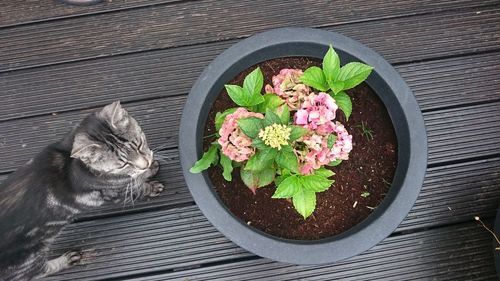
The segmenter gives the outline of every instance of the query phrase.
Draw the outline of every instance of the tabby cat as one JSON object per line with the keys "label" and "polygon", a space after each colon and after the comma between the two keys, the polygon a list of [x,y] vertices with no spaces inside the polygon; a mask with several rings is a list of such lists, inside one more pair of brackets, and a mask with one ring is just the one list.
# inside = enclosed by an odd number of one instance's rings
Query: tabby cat
{"label": "tabby cat", "polygon": [[137,122],[117,101],[86,117],[79,126],[60,141],[50,145],[34,158],[21,167],[0,185],[0,280],[29,280],[61,271],[82,259],[82,251],[72,251],[52,260],[47,260],[47,247],[64,226],[78,213],[103,205],[108,201],[115,204],[143,196],[157,196],[163,189],[163,185],[156,181],[147,180],[158,172],[159,166],[158,162],[153,160],[153,152],[149,149],[145,136]]}

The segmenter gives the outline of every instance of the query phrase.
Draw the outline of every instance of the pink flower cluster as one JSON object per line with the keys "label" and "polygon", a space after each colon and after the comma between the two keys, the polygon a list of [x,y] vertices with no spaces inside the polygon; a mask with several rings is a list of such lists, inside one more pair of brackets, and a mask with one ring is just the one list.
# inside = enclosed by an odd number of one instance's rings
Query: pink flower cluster
{"label": "pink flower cluster", "polygon": [[314,131],[322,135],[327,135],[334,132],[334,124],[332,120],[335,119],[336,111],[338,108],[334,100],[329,94],[322,92],[316,94],[312,93],[307,97],[299,110],[295,113],[294,118],[295,124],[300,125],[312,131]]}
{"label": "pink flower cluster", "polygon": [[272,82],[273,86],[269,85],[269,84],[265,86],[266,93],[274,93],[283,98],[291,110],[297,110],[300,106],[309,93],[310,91],[309,87],[304,84],[300,82],[300,78],[303,74],[302,70],[298,69],[282,69],[279,74],[272,77]]}
{"label": "pink flower cluster", "polygon": [[238,108],[234,113],[227,115],[219,132],[220,137],[217,142],[221,145],[221,152],[232,160],[239,162],[247,160],[255,153],[255,149],[251,146],[252,140],[242,132],[237,123],[238,119],[242,118],[255,117],[263,119],[265,117],[261,114],[247,111],[245,108]]}
{"label": "pink flower cluster", "polygon": [[339,121],[333,124],[334,131],[337,135],[337,139],[331,148],[328,147],[328,135],[313,134],[302,137],[302,141],[305,145],[304,150],[296,150],[299,161],[300,171],[301,174],[309,174],[320,167],[338,159],[343,160],[348,160],[349,153],[352,149],[352,136],[348,134],[344,126]]}
{"label": "pink flower cluster", "polygon": [[[300,109],[294,114],[294,123],[308,129],[312,133],[303,137],[301,141],[305,144],[302,150],[296,150],[299,160],[301,174],[310,174],[315,170],[335,160],[347,160],[349,152],[352,150],[352,137],[341,123],[334,121],[338,107],[333,98],[327,93],[320,92],[319,94],[311,93],[304,101]],[[336,134],[337,138],[332,147],[328,147],[328,137],[333,134]]]}

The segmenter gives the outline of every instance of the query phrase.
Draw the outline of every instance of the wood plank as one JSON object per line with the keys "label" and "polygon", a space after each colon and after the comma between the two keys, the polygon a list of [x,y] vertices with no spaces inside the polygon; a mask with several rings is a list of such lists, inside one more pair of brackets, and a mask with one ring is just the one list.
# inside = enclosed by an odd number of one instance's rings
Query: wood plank
{"label": "wood plank", "polygon": [[[428,135],[429,147],[429,164],[436,165],[452,161],[461,161],[472,158],[500,155],[500,139],[498,135],[500,131],[500,102],[491,103],[429,112],[424,114]],[[3,155],[3,160],[0,164],[0,173],[10,172],[27,161],[45,146],[58,140],[72,128],[92,110],[74,111],[55,115],[41,116],[17,120],[12,120],[0,123],[0,155]],[[140,121],[152,147],[165,146],[165,148],[173,148],[177,146],[178,131],[181,112],[186,96],[179,96],[138,102],[125,106],[136,119]]]}
{"label": "wood plank", "polygon": [[[399,18],[395,10],[387,10],[387,7],[395,7],[403,11],[415,11],[422,8],[432,12],[435,8],[430,0],[413,2],[413,6],[401,6],[381,0],[379,5],[362,1],[357,5],[350,6],[355,11],[332,14],[332,6],[330,1],[302,1],[290,5],[284,2],[254,1],[236,2],[228,0],[202,0],[193,5],[189,2],[183,2],[172,5],[160,5],[145,9],[126,10],[121,12],[54,21],[5,29],[0,34],[0,71],[10,70],[134,52],[219,41],[245,37],[271,28],[299,25],[304,26],[319,27],[340,32],[359,40],[378,51],[391,60],[412,61],[466,53],[498,49],[500,39],[496,35],[500,28],[500,8],[487,6],[475,7],[469,9],[425,14],[420,16]],[[275,11],[285,10],[294,16],[284,17]],[[352,20],[361,22],[345,25]],[[463,22],[467,22],[467,28],[463,27]],[[385,20],[371,21],[385,17]]]}
{"label": "wood plank", "polygon": [[[305,278],[309,280],[359,280],[363,279],[408,280],[419,278],[450,277],[454,280],[463,280],[477,275],[492,276],[494,272],[491,238],[489,234],[473,222],[389,237],[367,252],[342,262],[318,266],[294,266],[258,258],[235,245],[214,229],[207,221],[199,220],[194,206],[172,210],[153,212],[70,225],[53,246],[53,255],[58,255],[68,250],[72,243],[77,243],[81,246],[94,249],[96,253],[95,259],[85,266],[78,266],[46,280],[103,280],[107,278],[130,278],[137,274],[141,276],[134,280],[233,280],[285,280]],[[151,274],[163,271],[167,273],[146,278],[145,274]],[[237,258],[253,258],[245,261],[231,261]],[[223,263],[215,266],[203,266],[214,262]],[[197,266],[202,268],[182,270],[184,268]]]}
{"label": "wood plank", "polygon": [[[99,107],[119,99],[123,102],[184,94],[188,92],[205,66],[226,48],[235,43],[235,41],[227,41],[219,43],[190,46],[154,51],[73,63],[9,72],[0,73],[0,89],[3,99],[0,105],[0,121],[31,116],[78,109],[82,107]],[[448,107],[500,100],[500,80],[494,78],[500,76],[500,67],[496,62],[500,60],[500,52],[401,65],[395,66],[412,89],[421,107],[425,111]]]}
{"label": "wood plank", "polygon": [[109,12],[160,4],[176,2],[181,0],[108,0],[97,4],[89,6],[66,5],[59,1],[0,1],[0,28],[24,24],[30,24],[41,21],[52,20],[76,16],[89,15],[97,13]]}
{"label": "wood plank", "polygon": [[[92,6],[82,6],[66,5],[60,2],[54,1],[49,2],[29,1],[2,1],[0,4],[0,27],[4,27],[50,20],[100,13],[114,12],[127,9],[142,8],[153,5],[166,4],[182,1],[183,0],[116,0],[110,1],[108,0]],[[441,11],[451,9],[473,7],[477,6],[477,1],[462,0],[453,2],[441,2],[443,3],[428,1],[421,2],[413,1],[395,1],[391,3],[394,5],[387,5],[387,1],[373,1],[372,4],[378,10],[380,17],[411,15],[415,15],[421,13]],[[342,9],[347,16],[362,18],[369,17],[373,11],[364,6],[362,1],[347,1],[336,1],[331,4],[338,9]],[[486,4],[492,4],[497,3],[494,1],[486,1]]]}

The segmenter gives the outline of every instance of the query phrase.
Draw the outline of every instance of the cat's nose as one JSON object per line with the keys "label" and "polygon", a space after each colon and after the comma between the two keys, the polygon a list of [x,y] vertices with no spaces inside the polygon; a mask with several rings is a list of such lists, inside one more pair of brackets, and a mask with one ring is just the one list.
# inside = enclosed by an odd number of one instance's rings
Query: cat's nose
{"label": "cat's nose", "polygon": [[134,167],[135,165],[138,169],[145,170],[150,167],[150,163],[146,158],[139,156],[133,161]]}

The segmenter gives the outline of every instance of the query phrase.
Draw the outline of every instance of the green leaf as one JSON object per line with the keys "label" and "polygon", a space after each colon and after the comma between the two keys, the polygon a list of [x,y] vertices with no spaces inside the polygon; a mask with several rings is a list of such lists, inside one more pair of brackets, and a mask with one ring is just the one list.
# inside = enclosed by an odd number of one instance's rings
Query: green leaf
{"label": "green leaf", "polygon": [[281,175],[275,177],[274,182],[277,187],[283,180],[284,180],[290,176],[291,176],[290,172],[288,171],[289,170],[283,169],[281,173]]}
{"label": "green leaf", "polygon": [[253,138],[252,145],[252,146],[256,148],[261,150],[270,149],[271,147],[265,144],[264,141],[258,138],[254,139]]}
{"label": "green leaf", "polygon": [[249,117],[247,118],[241,118],[237,120],[237,123],[239,127],[243,132],[246,135],[253,139],[257,137],[259,133],[259,132],[263,127],[263,120],[259,118],[255,117]]}
{"label": "green leaf", "polygon": [[226,116],[233,113],[238,109],[236,108],[230,108],[221,113],[219,112],[216,113],[215,120],[215,126],[217,133],[218,133],[222,125],[225,120]]}
{"label": "green leaf", "polygon": [[263,86],[263,79],[264,81],[263,75],[259,67],[255,69],[249,74],[245,77],[243,84],[243,89],[244,89],[253,96],[261,95],[261,91]]}
{"label": "green leaf", "polygon": [[314,212],[316,204],[316,196],[315,192],[307,190],[308,189],[300,189],[293,197],[292,201],[294,206],[298,213],[302,215],[305,219],[311,215]]}
{"label": "green leaf", "polygon": [[334,99],[339,108],[343,111],[346,118],[346,120],[348,120],[352,112],[352,103],[351,99],[345,92],[341,91],[333,96]]}
{"label": "green leaf", "polygon": [[218,156],[217,152],[219,147],[218,145],[212,145],[208,150],[208,151],[203,154],[202,158],[197,161],[190,170],[191,173],[199,173],[207,169],[212,165],[216,165],[218,160]]}
{"label": "green leaf", "polygon": [[290,146],[286,145],[288,146],[283,146],[276,156],[276,163],[277,163],[279,167],[286,169],[294,173],[298,173],[298,159],[293,150]]}
{"label": "green leaf", "polygon": [[361,196],[365,198],[371,195],[370,194],[369,192],[364,192],[360,194],[362,195]]}
{"label": "green leaf", "polygon": [[329,48],[323,59],[323,71],[328,82],[330,84],[334,81],[335,81],[339,73],[340,69],[340,59],[338,55],[332,47],[331,44]]}
{"label": "green leaf", "polygon": [[330,134],[327,139],[327,146],[330,150],[333,147],[337,139],[337,136],[333,134]]}
{"label": "green leaf", "polygon": [[322,69],[318,67],[314,66],[305,70],[303,74],[300,78],[300,79],[304,84],[313,88],[321,91],[326,92],[329,88],[325,75]]}
{"label": "green leaf", "polygon": [[311,174],[313,175],[309,175],[301,176],[302,184],[304,188],[310,191],[317,192],[322,192],[328,190],[333,183],[334,181],[327,178],[321,175],[315,174]]}
{"label": "green leaf", "polygon": [[336,174],[332,171],[323,167],[321,167],[313,172],[315,173],[313,174],[318,175],[327,178],[331,177],[332,176]]}
{"label": "green leaf", "polygon": [[284,103],[284,100],[279,97],[278,95],[274,94],[267,94],[263,96],[264,100],[264,102],[257,105],[255,107],[253,111],[256,112],[265,113],[267,109],[274,110]]}
{"label": "green leaf", "polygon": [[287,125],[290,121],[290,111],[288,105],[284,104],[286,105],[282,105],[275,109],[274,111],[281,121],[281,124]]}
{"label": "green leaf", "polygon": [[374,68],[370,66],[359,62],[352,62],[343,66],[340,70],[339,74],[337,78],[338,81],[343,81],[344,83],[343,90],[351,89],[363,82],[370,74],[373,69]]}
{"label": "green leaf", "polygon": [[265,114],[265,123],[264,121],[265,126],[267,126],[271,125],[275,123],[277,124],[281,124],[281,119],[277,114],[272,111],[268,109]]}
{"label": "green leaf", "polygon": [[220,163],[223,169],[223,176],[226,181],[232,181],[232,173],[233,169],[232,160],[222,153],[222,151],[220,151]]}
{"label": "green leaf", "polygon": [[276,173],[275,169],[265,169],[259,172],[253,171],[247,171],[243,169],[240,170],[240,175],[242,179],[246,186],[250,188],[254,194],[257,188],[265,186],[271,184],[273,181]]}
{"label": "green leaf", "polygon": [[305,128],[298,126],[289,126],[291,127],[290,140],[290,141],[294,141],[307,134],[309,131]]}
{"label": "green leaf", "polygon": [[338,160],[335,160],[331,162],[328,164],[326,165],[334,167],[335,166],[339,166],[337,165],[341,164],[342,160],[340,159],[336,159]]}
{"label": "green leaf", "polygon": [[259,150],[248,160],[245,166],[244,170],[259,171],[270,168],[272,165],[276,156],[277,152],[277,150],[273,148],[268,148],[270,149]]}
{"label": "green leaf", "polygon": [[291,176],[290,176],[285,179],[278,185],[276,190],[272,198],[292,198],[301,188],[301,184],[299,176],[295,175]]}
{"label": "green leaf", "polygon": [[334,82],[330,82],[329,85],[333,92],[336,94],[344,89],[344,82],[342,81],[336,81]]}
{"label": "green leaf", "polygon": [[237,105],[246,107],[251,106],[253,106],[261,103],[264,102],[264,97],[260,94],[258,94],[254,95],[249,92],[241,87],[237,85],[225,85],[226,90],[231,99],[237,104]]}

